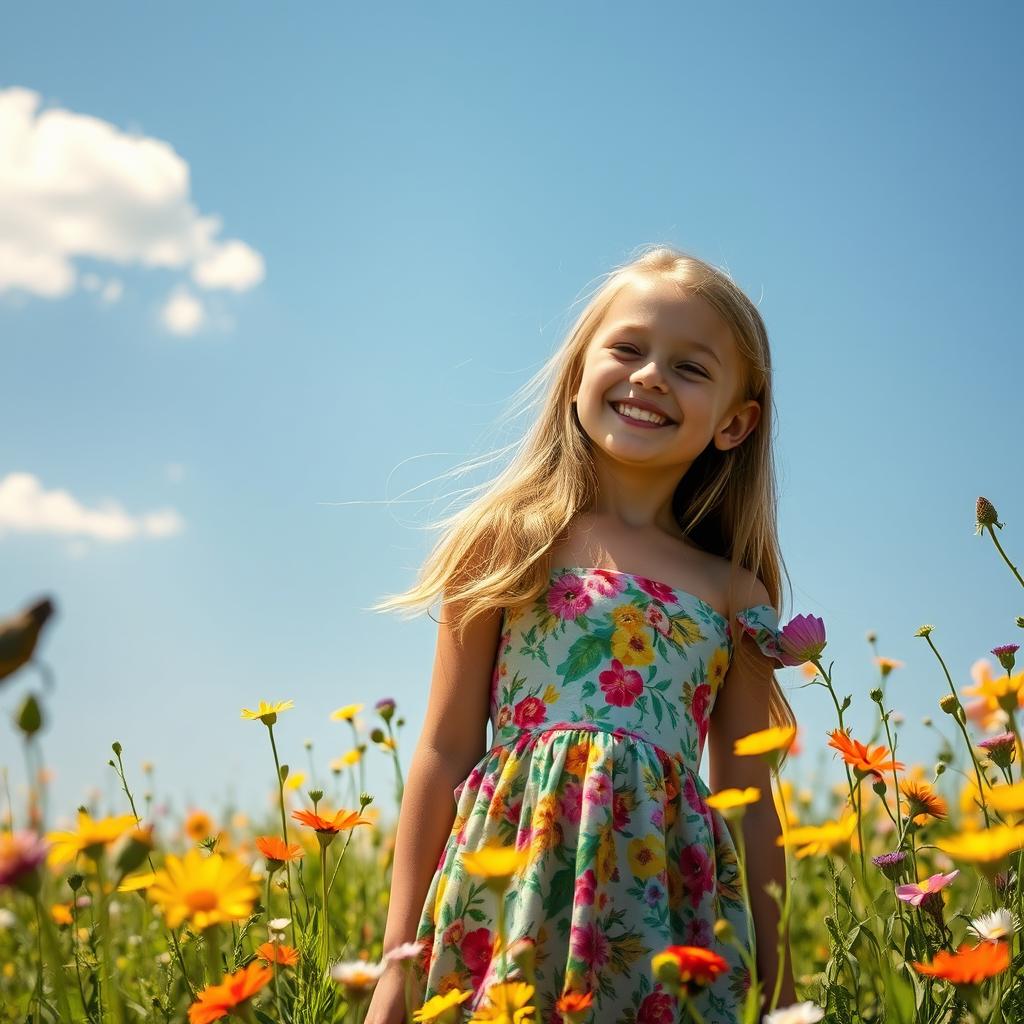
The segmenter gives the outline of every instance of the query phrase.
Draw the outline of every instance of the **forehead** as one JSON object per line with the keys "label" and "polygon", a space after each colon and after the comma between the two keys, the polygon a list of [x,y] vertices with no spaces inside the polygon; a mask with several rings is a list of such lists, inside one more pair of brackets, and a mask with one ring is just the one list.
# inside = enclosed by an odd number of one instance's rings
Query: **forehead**
{"label": "forehead", "polygon": [[682,289],[678,283],[662,278],[629,280],[617,294],[607,310],[601,326],[602,335],[628,325],[643,327],[654,333],[663,334],[670,340],[702,342],[713,347],[725,362],[733,345],[731,330],[726,323],[706,300]]}

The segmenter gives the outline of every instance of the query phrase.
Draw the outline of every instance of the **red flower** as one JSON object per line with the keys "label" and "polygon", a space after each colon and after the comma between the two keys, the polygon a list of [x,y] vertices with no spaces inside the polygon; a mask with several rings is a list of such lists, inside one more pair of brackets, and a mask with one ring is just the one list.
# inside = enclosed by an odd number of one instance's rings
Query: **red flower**
{"label": "red flower", "polygon": [[513,720],[521,728],[528,728],[542,724],[546,717],[546,706],[542,700],[535,696],[525,698],[515,706]]}
{"label": "red flower", "polygon": [[628,707],[632,706],[643,691],[643,682],[640,673],[634,670],[625,668],[619,659],[612,659],[612,669],[603,671],[599,675],[600,685],[605,694],[606,703],[613,706]]}

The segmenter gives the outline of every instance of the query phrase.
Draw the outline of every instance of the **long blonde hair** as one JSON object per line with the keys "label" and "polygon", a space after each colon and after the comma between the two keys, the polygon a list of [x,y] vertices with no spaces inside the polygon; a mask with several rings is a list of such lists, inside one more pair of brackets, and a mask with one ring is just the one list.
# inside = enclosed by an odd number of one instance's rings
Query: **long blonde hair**
{"label": "long blonde hair", "polygon": [[[709,444],[682,478],[673,496],[672,511],[684,534],[702,548],[731,561],[730,594],[740,566],[761,579],[777,612],[781,613],[781,575],[785,571],[777,535],[777,503],[772,431],[774,420],[770,351],[766,327],[755,305],[727,274],[695,257],[668,246],[654,246],[608,273],[576,320],[562,344],[523,389],[538,394],[530,406],[540,406],[534,425],[514,447],[515,457],[467,506],[429,526],[442,531],[411,588],[371,606],[371,611],[426,610],[441,596],[453,616],[452,626],[459,641],[469,620],[492,608],[518,606],[534,601],[549,583],[552,548],[566,537],[576,515],[592,508],[596,494],[591,442],[579,423],[572,400],[580,382],[586,352],[613,299],[626,284],[654,277],[675,281],[683,291],[707,301],[731,329],[744,370],[740,386],[744,399],[756,399],[762,410],[757,427],[740,445],[724,452]],[[796,725],[792,710],[773,673],[770,684],[769,715],[771,725]]]}

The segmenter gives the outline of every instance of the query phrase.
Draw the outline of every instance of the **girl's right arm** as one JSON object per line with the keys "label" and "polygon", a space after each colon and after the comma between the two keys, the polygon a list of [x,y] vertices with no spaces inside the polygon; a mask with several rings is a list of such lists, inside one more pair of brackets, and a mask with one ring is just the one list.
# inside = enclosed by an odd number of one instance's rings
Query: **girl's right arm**
{"label": "girl's right arm", "polygon": [[405,942],[413,943],[426,895],[455,818],[453,791],[485,753],[491,686],[503,611],[499,607],[480,614],[467,624],[461,644],[457,643],[449,624],[453,616],[451,605],[442,605],[426,719],[411,762],[396,831],[391,891],[383,945],[384,953]]}

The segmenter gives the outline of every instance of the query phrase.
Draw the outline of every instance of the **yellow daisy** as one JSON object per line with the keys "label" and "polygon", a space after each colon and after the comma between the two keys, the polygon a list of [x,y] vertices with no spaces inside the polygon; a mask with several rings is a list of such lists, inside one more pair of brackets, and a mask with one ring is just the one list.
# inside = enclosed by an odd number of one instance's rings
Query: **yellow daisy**
{"label": "yellow daisy", "polygon": [[241,712],[241,718],[248,720],[259,720],[269,727],[275,724],[279,713],[293,708],[294,704],[292,699],[271,704],[261,700],[256,711],[243,708]]}
{"label": "yellow daisy", "polygon": [[743,807],[758,801],[761,796],[761,790],[756,787],[748,787],[744,789],[728,788],[708,796],[705,802],[710,806],[721,811],[728,811]]}
{"label": "yellow daisy", "polygon": [[614,608],[611,613],[611,617],[618,631],[633,632],[644,631],[645,623],[643,612],[633,604],[626,604]]}
{"label": "yellow daisy", "polygon": [[81,852],[92,859],[100,855],[104,847],[114,842],[137,825],[137,818],[133,815],[125,815],[94,820],[86,811],[78,810],[78,827],[76,831],[56,831],[48,833],[46,838],[52,845],[47,860],[52,867],[60,867],[74,860]]}
{"label": "yellow daisy", "polygon": [[977,864],[982,867],[994,865],[1010,854],[1024,847],[1024,824],[1014,826],[998,826],[990,828],[963,832],[945,839],[935,839],[935,845],[954,859]]}
{"label": "yellow daisy", "polygon": [[247,865],[235,859],[218,854],[204,855],[190,848],[181,859],[170,853],[146,893],[150,900],[162,907],[168,926],[174,928],[187,919],[195,930],[199,931],[218,923],[248,918],[259,892]]}
{"label": "yellow daisy", "polygon": [[156,880],[156,873],[151,871],[126,876],[117,887],[117,892],[131,892],[146,889]]}
{"label": "yellow daisy", "polygon": [[775,845],[799,847],[795,852],[797,858],[830,853],[849,844],[853,848],[857,848],[856,835],[856,826],[857,818],[855,813],[847,813],[839,822],[829,822],[819,826],[801,826],[789,829],[785,834],[777,837]]}
{"label": "yellow daisy", "polygon": [[633,838],[627,845],[627,856],[631,869],[636,876],[642,878],[651,878],[660,873],[665,867],[665,852],[664,841],[654,833],[645,836]]}
{"label": "yellow daisy", "polygon": [[454,1009],[459,1006],[473,995],[472,990],[461,990],[455,988],[441,995],[434,996],[413,1013],[414,1024],[424,1024],[428,1022],[455,1020],[448,1011],[459,1012]]}
{"label": "yellow daisy", "polygon": [[501,891],[507,888],[515,874],[525,866],[529,858],[528,850],[518,850],[512,846],[505,846],[491,843],[479,850],[462,852],[461,860],[467,872],[483,879],[489,887]]}
{"label": "yellow daisy", "polygon": [[791,745],[796,734],[796,726],[777,726],[752,733],[738,739],[734,743],[734,754],[743,756],[764,754],[788,750]]}
{"label": "yellow daisy", "polygon": [[330,719],[336,721],[350,721],[363,709],[365,705],[361,703],[347,705],[337,709],[330,714]]}

